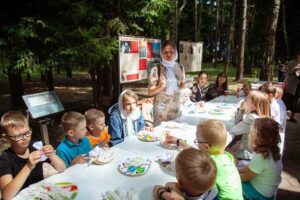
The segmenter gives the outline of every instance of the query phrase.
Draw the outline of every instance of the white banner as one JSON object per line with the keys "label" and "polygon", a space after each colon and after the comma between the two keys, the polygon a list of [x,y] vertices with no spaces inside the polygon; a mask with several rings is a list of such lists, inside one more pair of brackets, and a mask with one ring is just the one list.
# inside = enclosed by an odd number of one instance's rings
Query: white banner
{"label": "white banner", "polygon": [[185,67],[185,71],[188,72],[201,71],[202,65],[203,44],[203,42],[192,42],[180,41],[179,44],[179,60],[181,64]]}

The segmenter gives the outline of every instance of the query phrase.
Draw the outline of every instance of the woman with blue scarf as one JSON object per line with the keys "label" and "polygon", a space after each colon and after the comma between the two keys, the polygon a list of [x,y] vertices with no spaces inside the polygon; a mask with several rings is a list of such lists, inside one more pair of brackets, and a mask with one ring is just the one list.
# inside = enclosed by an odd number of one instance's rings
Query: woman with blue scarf
{"label": "woman with blue scarf", "polygon": [[165,41],[162,45],[162,49],[161,53],[162,61],[151,69],[149,80],[148,93],[150,96],[154,96],[154,124],[155,126],[159,125],[162,121],[167,121],[172,120],[180,116],[180,95],[179,91],[181,83],[184,81],[185,75],[184,68],[180,64],[176,62],[178,55],[175,44],[169,41]]}

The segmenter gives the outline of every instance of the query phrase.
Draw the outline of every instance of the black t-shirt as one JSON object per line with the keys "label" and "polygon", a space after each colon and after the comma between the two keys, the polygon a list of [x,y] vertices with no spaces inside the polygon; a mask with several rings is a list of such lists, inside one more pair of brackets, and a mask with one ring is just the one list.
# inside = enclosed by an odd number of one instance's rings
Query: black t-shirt
{"label": "black t-shirt", "polygon": [[[0,157],[0,177],[5,176],[3,175],[11,174],[13,178],[18,174],[25,165],[27,163],[28,159],[24,159],[17,156],[11,148],[10,148],[6,150],[5,150]],[[27,187],[31,184],[38,182],[44,179],[42,166],[43,162],[47,162],[50,163],[50,159],[45,160],[47,161],[39,162],[31,172],[28,177],[21,189],[23,189]],[[32,145],[33,143],[31,142],[28,147],[30,152],[32,152],[36,150]]]}

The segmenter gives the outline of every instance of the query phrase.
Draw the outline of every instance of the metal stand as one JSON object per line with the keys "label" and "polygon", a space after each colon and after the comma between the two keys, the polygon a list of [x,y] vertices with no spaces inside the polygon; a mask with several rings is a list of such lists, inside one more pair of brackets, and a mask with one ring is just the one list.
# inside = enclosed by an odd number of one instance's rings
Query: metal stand
{"label": "metal stand", "polygon": [[51,119],[49,118],[44,119],[39,121],[40,126],[40,130],[42,138],[42,140],[44,144],[50,144],[50,142],[48,132],[47,125],[50,123]]}

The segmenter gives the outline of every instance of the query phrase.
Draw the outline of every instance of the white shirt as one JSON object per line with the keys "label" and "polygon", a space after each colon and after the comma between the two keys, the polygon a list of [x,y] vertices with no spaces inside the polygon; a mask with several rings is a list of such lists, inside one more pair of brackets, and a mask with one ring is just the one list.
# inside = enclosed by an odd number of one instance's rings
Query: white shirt
{"label": "white shirt", "polygon": [[286,119],[287,121],[286,112],[287,112],[286,107],[283,101],[281,100],[283,99],[276,99],[279,106],[280,114],[280,124],[282,128],[282,132],[285,132],[286,126]]}
{"label": "white shirt", "polygon": [[274,120],[280,124],[281,124],[280,121],[280,110],[279,105],[276,100],[275,98],[271,101],[270,108],[271,116]]}
{"label": "white shirt", "polygon": [[253,153],[253,157],[249,165],[249,169],[257,174],[252,180],[250,180],[251,183],[254,188],[265,197],[273,197],[275,194],[278,187],[281,182],[282,162],[281,160],[275,161],[273,159],[272,155],[270,154],[269,158],[265,159],[264,159],[262,154],[258,153]]}

